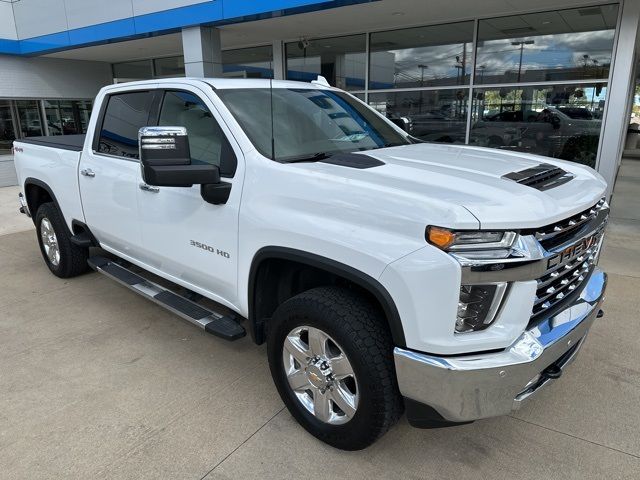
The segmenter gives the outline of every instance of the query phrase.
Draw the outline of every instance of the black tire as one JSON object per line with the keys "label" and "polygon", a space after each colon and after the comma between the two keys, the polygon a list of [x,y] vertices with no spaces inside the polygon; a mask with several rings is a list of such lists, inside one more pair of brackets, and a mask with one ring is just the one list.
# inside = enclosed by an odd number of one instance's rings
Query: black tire
{"label": "black tire", "polygon": [[[272,376],[283,401],[293,416],[308,432],[329,445],[344,450],[360,450],[372,444],[396,422],[402,413],[403,406],[397,385],[393,357],[393,344],[384,319],[380,312],[361,295],[339,287],[319,287],[300,294],[283,303],[277,310],[268,324],[267,340],[268,358]],[[354,416],[346,423],[339,425],[324,423],[304,408],[289,386],[283,363],[283,346],[286,336],[294,329],[302,325],[321,329],[339,344],[348,358],[356,375],[360,399]]]}
{"label": "black tire", "polygon": [[[38,209],[36,215],[36,227],[38,240],[42,256],[51,272],[59,278],[69,278],[77,276],[86,272],[89,268],[87,262],[89,255],[89,249],[76,246],[70,240],[71,235],[60,212],[52,202],[48,202],[41,205]],[[50,260],[46,252],[42,236],[42,223],[46,218],[51,225],[56,236],[60,259],[57,265]]]}

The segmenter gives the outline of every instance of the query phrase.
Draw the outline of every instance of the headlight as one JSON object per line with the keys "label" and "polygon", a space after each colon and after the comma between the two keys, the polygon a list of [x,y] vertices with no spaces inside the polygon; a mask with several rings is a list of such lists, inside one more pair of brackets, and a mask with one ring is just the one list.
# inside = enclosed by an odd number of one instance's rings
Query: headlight
{"label": "headlight", "polygon": [[492,324],[496,317],[507,287],[507,283],[497,283],[499,284],[476,285],[461,285],[460,292],[455,330],[458,333],[463,333],[480,331],[487,328]]}
{"label": "headlight", "polygon": [[426,232],[426,239],[430,243],[445,251],[463,256],[470,259],[498,259],[508,257],[511,253],[511,249],[518,235],[514,232],[496,231],[456,231],[434,226],[428,226]]}

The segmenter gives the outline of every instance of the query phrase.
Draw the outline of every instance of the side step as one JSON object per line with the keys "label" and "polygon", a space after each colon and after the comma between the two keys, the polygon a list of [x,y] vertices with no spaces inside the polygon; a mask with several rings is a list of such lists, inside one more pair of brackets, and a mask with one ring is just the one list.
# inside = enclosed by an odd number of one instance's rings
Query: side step
{"label": "side step", "polygon": [[234,318],[210,310],[154,283],[106,258],[99,256],[95,256],[88,259],[90,267],[154,302],[193,324],[198,326],[207,332],[226,340],[236,340],[247,335],[245,330]]}

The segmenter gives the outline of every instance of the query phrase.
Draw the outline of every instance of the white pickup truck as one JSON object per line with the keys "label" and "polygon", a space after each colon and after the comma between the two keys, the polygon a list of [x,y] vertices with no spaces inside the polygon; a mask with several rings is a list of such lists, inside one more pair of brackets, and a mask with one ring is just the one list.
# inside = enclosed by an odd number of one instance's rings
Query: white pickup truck
{"label": "white pickup truck", "polygon": [[609,210],[604,180],[589,167],[535,156],[471,147],[421,143],[350,94],[322,83],[223,79],[168,79],[109,86],[99,92],[86,136],[32,138],[14,142],[15,161],[21,187],[21,211],[33,217],[43,257],[52,274],[66,279],[93,268],[218,337],[232,341],[248,333],[256,344],[265,342],[273,380],[290,413],[312,434],[336,448],[355,450],[370,445],[393,425],[405,410],[410,424],[420,427],[448,426],[509,413],[561,374],[580,349],[594,320],[600,316],[607,277],[597,266]]}

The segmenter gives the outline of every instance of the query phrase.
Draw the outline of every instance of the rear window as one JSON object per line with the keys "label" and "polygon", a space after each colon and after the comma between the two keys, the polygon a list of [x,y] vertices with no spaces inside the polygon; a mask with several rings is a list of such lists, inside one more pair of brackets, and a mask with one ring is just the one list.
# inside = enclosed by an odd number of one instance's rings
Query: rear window
{"label": "rear window", "polygon": [[108,100],[100,133],[98,152],[105,154],[135,159],[139,159],[138,140],[138,133],[139,129],[148,125],[150,111],[154,94],[150,91],[117,94],[111,95]]}

